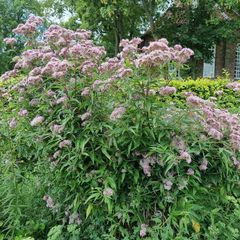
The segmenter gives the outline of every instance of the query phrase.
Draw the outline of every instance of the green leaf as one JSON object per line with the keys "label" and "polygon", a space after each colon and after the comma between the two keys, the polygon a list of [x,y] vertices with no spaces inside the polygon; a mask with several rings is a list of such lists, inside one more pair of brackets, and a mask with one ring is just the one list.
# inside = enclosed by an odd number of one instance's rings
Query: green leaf
{"label": "green leaf", "polygon": [[91,213],[93,209],[93,205],[91,204],[89,204],[86,210],[86,220],[88,218]]}

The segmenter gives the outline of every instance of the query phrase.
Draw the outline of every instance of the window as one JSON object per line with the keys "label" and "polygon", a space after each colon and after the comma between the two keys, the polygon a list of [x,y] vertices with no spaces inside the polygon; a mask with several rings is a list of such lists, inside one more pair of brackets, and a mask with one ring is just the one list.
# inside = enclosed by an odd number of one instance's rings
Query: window
{"label": "window", "polygon": [[237,44],[235,58],[235,74],[234,78],[238,80],[240,79],[240,44]]}
{"label": "window", "polygon": [[169,63],[168,66],[168,73],[171,79],[172,78],[181,78],[180,71],[181,70],[177,68],[175,64],[171,63]]}
{"label": "window", "polygon": [[203,69],[203,77],[210,78],[214,78],[215,76],[215,65],[216,49],[216,45],[214,45],[211,49],[211,50],[213,53],[212,58],[210,62],[204,62]]}

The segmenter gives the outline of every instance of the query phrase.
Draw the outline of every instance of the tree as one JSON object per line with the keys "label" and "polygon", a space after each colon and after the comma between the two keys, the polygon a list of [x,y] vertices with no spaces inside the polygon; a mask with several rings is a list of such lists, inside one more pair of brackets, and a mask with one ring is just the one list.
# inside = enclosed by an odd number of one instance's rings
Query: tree
{"label": "tree", "polygon": [[82,28],[87,28],[93,31],[96,37],[101,38],[102,43],[113,53],[119,53],[119,43],[121,39],[126,38],[130,38],[139,34],[141,27],[142,19],[142,15],[143,10],[141,6],[137,0],[131,0],[133,1],[125,0],[121,1],[107,0],[96,1],[92,0],[81,0],[75,2],[75,6],[78,17],[79,16]]}
{"label": "tree", "polygon": [[166,11],[164,15],[155,22],[154,31],[150,38],[154,38],[165,37],[173,44],[181,43],[184,46],[189,46],[195,53],[192,63],[191,61],[192,68],[191,68],[193,77],[195,77],[197,61],[202,60],[210,61],[212,57],[211,47],[215,44],[217,44],[222,41],[235,42],[240,36],[239,30],[240,24],[240,14],[236,11],[240,8],[238,3],[237,5],[230,1],[224,2],[212,0],[200,0],[197,5],[193,5],[192,2],[183,2],[185,1],[176,2]]}
{"label": "tree", "polygon": [[97,1],[93,0],[80,0],[76,1],[70,0],[45,0],[45,6],[52,9],[57,15],[61,15],[64,11],[66,9],[71,12],[73,16],[65,25],[66,27],[75,28],[80,28],[78,27],[86,28],[93,31],[96,40],[100,41],[112,55],[119,53],[119,43],[122,38],[131,38],[140,35],[149,28],[151,28],[163,9],[168,5],[170,1],[162,0],[101,0]]}
{"label": "tree", "polygon": [[10,68],[11,64],[12,55],[16,55],[16,51],[18,52],[23,48],[21,41],[19,41],[14,49],[8,47],[3,43],[3,39],[10,36],[13,36],[12,29],[16,27],[20,23],[28,17],[30,13],[41,15],[42,11],[41,8],[41,4],[36,0],[0,0],[0,10],[1,8],[0,15],[0,63],[1,61],[0,69],[0,74],[4,72]]}
{"label": "tree", "polygon": [[[192,46],[195,50],[197,59],[205,57],[209,60],[211,53],[208,48],[219,39],[226,38],[230,35],[235,37],[234,33],[239,26],[239,21],[233,19],[230,21],[224,21],[217,16],[218,11],[233,11],[240,9],[239,4],[232,0],[212,0],[208,1],[204,0],[199,1],[197,0],[132,0],[101,0],[97,1],[93,0],[80,0],[76,1],[70,0],[46,0],[45,3],[47,7],[53,6],[55,13],[59,14],[63,13],[66,8],[72,13],[73,17],[65,24],[67,27],[76,28],[80,27],[89,29],[93,31],[96,39],[102,43],[113,55],[119,53],[119,41],[123,38],[130,38],[141,35],[148,30],[151,35],[158,37],[163,35],[173,42],[180,42],[187,46]],[[172,13],[171,17],[163,13],[168,13],[167,8],[171,8]],[[178,22],[178,17],[182,18],[183,22]]]}

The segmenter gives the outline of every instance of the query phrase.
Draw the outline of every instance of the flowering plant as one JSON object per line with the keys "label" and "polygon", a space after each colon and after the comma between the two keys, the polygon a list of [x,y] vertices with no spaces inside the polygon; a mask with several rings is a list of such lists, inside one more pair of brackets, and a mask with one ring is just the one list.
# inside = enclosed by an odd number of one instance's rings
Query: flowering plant
{"label": "flowering plant", "polygon": [[[1,159],[7,159],[2,164],[3,172],[10,175],[13,169],[19,173],[14,183],[24,189],[29,182],[36,183],[36,191],[31,192],[32,197],[30,206],[24,205],[23,190],[16,194],[21,197],[17,202],[21,212],[23,207],[36,222],[36,216],[28,210],[33,206],[42,208],[46,214],[40,222],[49,231],[47,239],[70,239],[74,236],[84,239],[119,239],[159,238],[172,239],[180,233],[188,237],[200,235],[199,228],[192,228],[190,223],[203,220],[197,215],[201,209],[194,200],[194,195],[200,196],[203,190],[208,193],[208,199],[212,198],[210,189],[220,188],[225,180],[235,190],[239,176],[240,125],[238,116],[226,110],[219,109],[212,101],[202,99],[192,93],[186,94],[186,108],[180,110],[170,103],[162,104],[168,97],[176,95],[177,89],[172,86],[158,86],[158,77],[162,75],[166,66],[172,62],[180,65],[186,62],[193,54],[192,50],[179,46],[169,47],[167,39],[151,42],[147,47],[139,48],[142,39],[122,40],[120,44],[122,51],[115,58],[105,59],[106,52],[103,47],[95,45],[90,39],[91,33],[81,29],[74,31],[55,25],[49,27],[42,37],[36,38],[37,28],[43,22],[40,18],[33,16],[24,24],[20,24],[13,32],[25,35],[28,40],[27,48],[18,59],[13,70],[4,74],[1,78],[4,83],[17,75],[24,76],[20,81],[8,84],[1,91],[2,110],[1,129],[2,138],[0,139]],[[11,203],[17,199],[6,187],[1,186],[6,194],[2,197],[4,205],[3,217],[7,219],[4,232],[26,234],[18,229],[25,229],[29,222],[28,216],[18,215],[19,211],[13,211]],[[186,209],[191,201],[189,197],[193,197],[191,213],[186,214]],[[18,219],[10,227],[7,223],[14,217]],[[46,238],[47,233],[42,230],[41,234]],[[27,181],[18,180],[25,176]],[[184,219],[184,224],[177,224]],[[207,231],[207,224],[202,227]],[[204,232],[199,236],[204,238]],[[32,234],[39,234],[33,230]],[[230,85],[235,89],[239,87]],[[176,211],[181,211],[179,216]]]}

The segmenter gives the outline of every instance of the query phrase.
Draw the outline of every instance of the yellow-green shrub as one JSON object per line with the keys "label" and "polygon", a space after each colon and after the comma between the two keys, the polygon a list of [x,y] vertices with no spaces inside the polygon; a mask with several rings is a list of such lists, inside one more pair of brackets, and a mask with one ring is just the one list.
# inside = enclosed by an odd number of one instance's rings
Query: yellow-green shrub
{"label": "yellow-green shrub", "polygon": [[[220,78],[216,79],[212,79],[200,78],[196,80],[189,79],[183,80],[174,80],[170,81],[168,85],[177,88],[177,93],[173,96],[169,97],[165,100],[174,102],[179,107],[185,106],[185,100],[186,98],[184,94],[186,92],[193,92],[198,96],[204,99],[208,99],[211,97],[216,97],[216,104],[221,108],[227,108],[233,111],[239,111],[240,96],[240,92],[233,91],[225,86],[231,81],[228,79],[222,79]],[[216,92],[219,91],[223,91],[223,94],[219,96]]]}

